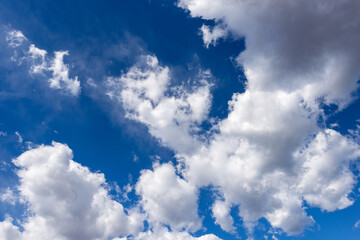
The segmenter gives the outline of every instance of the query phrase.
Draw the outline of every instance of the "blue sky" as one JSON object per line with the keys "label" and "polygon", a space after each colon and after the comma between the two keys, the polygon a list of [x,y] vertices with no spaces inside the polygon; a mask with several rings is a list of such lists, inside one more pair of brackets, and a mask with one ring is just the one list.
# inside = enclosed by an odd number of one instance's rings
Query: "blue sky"
{"label": "blue sky", "polygon": [[284,3],[279,0],[268,1],[194,0],[167,1],[163,0],[77,1],[12,1],[2,0],[0,7],[0,239],[113,239],[197,239],[201,240],[236,239],[358,239],[360,234],[359,175],[360,140],[359,130],[360,108],[358,83],[360,74],[360,22],[356,11],[360,6],[356,0],[322,2],[309,0]]}

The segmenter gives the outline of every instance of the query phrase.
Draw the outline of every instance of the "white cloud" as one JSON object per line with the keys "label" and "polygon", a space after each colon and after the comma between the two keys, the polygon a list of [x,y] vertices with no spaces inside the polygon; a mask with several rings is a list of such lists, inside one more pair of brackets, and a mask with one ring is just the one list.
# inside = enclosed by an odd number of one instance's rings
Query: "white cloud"
{"label": "white cloud", "polygon": [[352,161],[360,157],[360,151],[359,147],[356,143],[333,130],[329,129],[319,133],[316,137],[304,150],[299,153],[299,158],[306,160],[303,166],[305,171],[301,177],[298,187],[305,199],[310,205],[320,207],[325,210],[332,211],[345,208],[353,204],[353,200],[346,197],[351,193],[356,181],[356,177],[349,168]]}
{"label": "white cloud", "polygon": [[210,45],[216,46],[217,44],[218,39],[225,37],[226,37],[227,33],[227,31],[224,27],[217,25],[215,27],[211,28],[209,26],[203,25],[202,26],[200,29],[201,33],[202,33],[203,41],[207,49]]}
{"label": "white cloud", "polygon": [[80,92],[80,83],[77,76],[73,78],[73,79],[69,77],[69,71],[68,67],[64,62],[63,60],[64,56],[69,55],[68,51],[56,51],[58,52],[53,52],[55,53],[55,57],[54,58],[51,62],[49,68],[48,66],[48,70],[52,71],[52,76],[49,80],[51,89],[52,88],[60,89],[64,89],[67,92],[75,96],[77,96]]}
{"label": "white cloud", "polygon": [[132,233],[137,233],[142,226],[142,216],[135,210],[128,210],[126,214],[122,205],[110,198],[103,174],[90,172],[87,168],[80,165],[72,160],[72,151],[65,145],[53,142],[52,146],[43,146],[27,151],[12,162],[19,168],[17,174],[20,179],[19,191],[23,202],[27,204],[30,213],[21,224],[23,231],[11,224],[10,218],[0,223],[1,229],[8,234],[16,234],[16,238],[5,237],[6,240],[15,239],[104,239],[121,235],[126,236]]}
{"label": "white cloud", "polygon": [[6,240],[17,239],[21,239],[21,234],[18,227],[12,224],[13,219],[11,217],[7,216],[3,222],[0,222],[0,240]]}
{"label": "white cloud", "polygon": [[[49,146],[42,145],[25,152],[12,162],[18,167],[17,174],[20,180],[18,188],[21,203],[28,208],[22,220],[14,224],[12,218],[8,216],[0,224],[0,240],[24,239],[55,240],[106,240],[110,239],[119,240],[133,239],[138,240],[171,240],[175,239],[206,240],[221,240],[211,233],[200,237],[193,237],[188,231],[197,231],[201,226],[201,221],[197,214],[197,188],[177,176],[173,166],[169,164],[155,165],[153,171],[148,170],[143,171],[135,190],[142,197],[141,201],[132,208],[126,209],[109,195],[108,188],[103,174],[92,172],[87,168],[72,160],[73,156],[71,149],[66,145],[54,142]],[[150,228],[142,232],[144,220],[149,223]],[[126,191],[131,191],[132,187],[128,185]],[[171,226],[172,230],[168,229],[164,224]]]}
{"label": "white cloud", "polygon": [[[356,43],[360,41],[360,19],[356,17],[360,3],[356,1],[336,1],[316,2],[309,0],[296,2],[275,0],[271,1],[193,0],[179,0],[179,6],[188,10],[193,17],[199,17],[221,23],[234,37],[245,37],[246,49],[238,56],[238,63],[244,68],[247,79],[246,91],[242,93],[234,93],[233,98],[229,103],[229,116],[217,125],[219,132],[212,137],[210,143],[203,145],[202,149],[197,153],[183,159],[187,167],[184,173],[187,180],[201,186],[211,184],[219,187],[227,204],[239,205],[240,215],[246,223],[251,223],[264,216],[274,227],[281,228],[289,234],[298,234],[315,221],[307,215],[302,205],[304,199],[311,205],[329,211],[345,208],[354,202],[348,197],[357,179],[350,170],[351,163],[359,158],[359,145],[352,139],[344,136],[333,130],[324,129],[318,125],[319,118],[324,114],[318,102],[332,103],[344,108],[352,99],[351,93],[356,90],[360,72],[358,65],[360,49]],[[210,41],[204,39],[205,44]]]}
{"label": "white cloud", "polygon": [[23,139],[19,132],[16,131],[15,134],[18,138],[18,143],[22,143],[23,141]]}
{"label": "white cloud", "polygon": [[250,1],[242,0],[237,1],[229,0],[180,0],[178,5],[188,10],[193,17],[200,17],[221,22],[234,36],[245,37],[246,50],[239,55],[238,61],[245,69],[249,89],[263,91],[281,90],[286,91],[299,91],[309,101],[323,96],[326,103],[335,103],[342,107],[351,101],[351,92],[355,90],[360,74],[358,63],[360,59],[360,46],[356,43],[360,42],[360,21],[357,10],[360,6],[360,2],[351,0],[341,1],[332,0],[328,1],[316,1],[308,0],[295,2],[291,1],[274,0],[265,2],[261,0]]}
{"label": "white cloud", "polygon": [[200,72],[200,86],[196,87],[191,91],[187,91],[184,86],[179,86],[168,89],[170,82],[169,68],[160,66],[156,57],[152,56],[143,56],[141,61],[130,69],[127,73],[118,78],[110,77],[107,80],[108,95],[122,104],[127,112],[126,116],[136,120],[145,124],[149,127],[151,134],[160,139],[162,143],[182,153],[190,153],[199,148],[199,141],[191,135],[197,131],[197,127],[207,116],[211,104],[210,85],[204,79],[208,78],[210,73],[207,71]]}
{"label": "white cloud", "polygon": [[6,40],[9,46],[15,48],[22,48],[19,50],[15,50],[12,59],[17,62],[21,63],[25,61],[29,64],[29,70],[30,74],[41,74],[45,77],[49,77],[49,87],[62,90],[64,93],[69,94],[74,96],[78,96],[81,90],[80,83],[77,76],[73,78],[69,78],[69,69],[68,65],[64,63],[63,56],[69,55],[68,51],[54,51],[54,58],[47,57],[47,51],[36,47],[34,44],[29,44],[29,42],[22,32],[17,30],[12,30],[6,31]]}
{"label": "white cloud", "polygon": [[[236,37],[245,37],[246,50],[239,55],[238,61],[244,69],[248,81],[244,93],[235,93],[229,104],[229,113],[227,117],[213,126],[214,132],[204,140],[193,129],[194,124],[206,120],[211,98],[205,87],[206,94],[199,94],[199,88],[183,90],[181,94],[173,94],[167,67],[160,67],[156,61],[144,68],[134,67],[115,81],[111,78],[111,96],[116,96],[123,104],[128,116],[147,125],[151,134],[176,151],[182,175],[189,184],[199,187],[213,185],[219,190],[227,206],[237,206],[241,217],[250,234],[259,218],[266,218],[272,226],[281,229],[290,235],[300,234],[316,221],[306,214],[304,200],[310,205],[328,211],[344,208],[354,203],[349,197],[356,180],[349,166],[360,157],[358,142],[333,130],[325,129],[318,121],[326,118],[320,102],[337,104],[341,110],[352,100],[351,93],[356,89],[360,71],[358,67],[360,48],[353,46],[360,40],[359,17],[353,23],[359,3],[352,1],[331,1],[319,4],[309,0],[298,2],[269,1],[195,0],[181,0],[179,5],[189,10],[192,16],[217,21]],[[183,100],[194,91],[205,102],[198,107],[201,113],[198,122],[190,114],[183,114],[183,104],[196,102]],[[228,209],[216,202],[213,208],[215,221],[226,231],[231,231],[232,224]],[[154,95],[152,89],[143,86],[151,81],[156,84],[158,94]],[[213,35],[208,35],[204,39],[205,44],[213,43]],[[339,14],[339,8],[345,10]]]}
{"label": "white cloud", "polygon": [[94,80],[95,79],[89,78],[88,78],[86,82],[87,82],[88,86],[89,84],[90,86],[95,88],[96,86],[97,88],[97,85]]}
{"label": "white cloud", "polygon": [[[213,206],[213,214],[216,223],[229,233],[234,229],[228,206],[237,206],[250,235],[258,219],[265,217],[273,227],[280,228],[290,235],[299,234],[314,223],[314,219],[305,212],[303,199],[313,206],[329,211],[345,208],[353,203],[348,197],[356,179],[351,173],[350,164],[359,157],[359,145],[352,139],[341,135],[333,130],[326,130],[317,124],[323,112],[315,101],[307,102],[299,91],[288,92],[283,90],[263,91],[248,89],[243,93],[235,93],[229,104],[229,116],[212,127],[217,130],[205,141],[193,130],[197,123],[206,119],[211,97],[209,95],[208,84],[204,83],[206,87],[183,90],[177,95],[174,87],[169,87],[169,69],[158,65],[156,58],[142,68],[135,66],[118,79],[109,78],[108,83],[109,95],[114,99],[121,102],[126,110],[127,116],[147,125],[154,136],[162,140],[164,144],[176,151],[184,181],[191,186],[201,187],[211,185],[218,188],[226,203],[216,202]],[[180,219],[158,196],[164,197],[164,189],[176,188],[176,181],[170,181],[156,176],[157,168],[153,171],[144,172],[138,184],[138,194],[149,201],[143,205],[150,218],[179,230],[174,219]],[[332,135],[324,144],[329,148],[322,151],[315,151],[319,136]],[[155,190],[139,191],[142,182],[154,186],[159,186],[157,195]],[[315,179],[320,179],[319,186],[313,189],[305,184]],[[190,112],[183,111],[183,106],[189,106],[201,113],[197,116],[195,111]],[[335,147],[331,142],[340,140],[344,143]],[[325,168],[329,160],[334,164],[334,168]],[[143,181],[144,176],[150,176],[158,181],[148,179]],[[347,184],[340,187],[337,183],[345,180]],[[186,220],[189,225],[195,222],[192,218]],[[199,96],[199,100],[195,99],[189,100],[194,96]],[[189,142],[193,148],[185,147]],[[326,156],[333,155],[332,161]]]}
{"label": "white cloud", "polygon": [[11,29],[9,29],[6,33],[6,40],[11,47],[14,48],[21,46],[23,43],[27,41],[27,39],[22,32],[17,30]]}
{"label": "white cloud", "polygon": [[149,216],[148,220],[153,224],[161,223],[170,226],[172,230],[182,231],[180,230],[195,231],[201,227],[201,221],[198,216],[197,211],[197,188],[176,175],[174,167],[170,164],[164,164],[162,165],[155,165],[153,171],[149,170],[142,171],[141,176],[136,186],[136,193],[141,196],[142,207]]}
{"label": "white cloud", "polygon": [[17,201],[18,200],[16,194],[9,188],[5,189],[7,190],[2,191],[2,193],[0,195],[0,200],[4,202],[6,202],[12,205],[16,205],[15,204]]}
{"label": "white cloud", "polygon": [[360,226],[360,220],[358,220],[354,225],[355,228],[359,228]]}
{"label": "white cloud", "polygon": [[232,233],[235,231],[235,227],[233,226],[234,222],[233,219],[230,214],[230,206],[227,205],[226,202],[218,200],[217,200],[212,207],[212,212],[215,219],[215,223],[221,226],[222,229],[227,232]]}

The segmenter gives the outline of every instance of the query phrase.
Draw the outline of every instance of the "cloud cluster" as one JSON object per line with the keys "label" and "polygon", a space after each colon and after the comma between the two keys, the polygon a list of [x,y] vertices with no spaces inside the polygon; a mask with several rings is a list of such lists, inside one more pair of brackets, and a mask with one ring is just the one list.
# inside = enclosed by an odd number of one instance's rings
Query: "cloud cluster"
{"label": "cloud cluster", "polygon": [[[119,77],[108,77],[106,81],[107,95],[124,109],[127,117],[146,125],[153,136],[176,153],[178,165],[174,167],[171,163],[155,164],[152,170],[143,170],[135,188],[136,193],[140,198],[136,209],[126,209],[110,197],[102,174],[92,172],[72,160],[72,152],[66,145],[55,143],[51,146],[42,146],[28,151],[13,161],[19,168],[17,173],[20,179],[19,191],[22,201],[28,204],[30,213],[21,224],[21,229],[13,224],[10,216],[0,223],[0,233],[7,239],[109,239],[182,239],[219,240],[212,234],[196,238],[190,234],[200,229],[202,220],[197,211],[199,188],[211,186],[216,190],[216,198],[211,207],[214,222],[227,232],[234,233],[236,229],[230,210],[236,206],[250,236],[259,219],[264,218],[275,228],[280,229],[290,235],[300,234],[317,220],[306,212],[304,205],[319,208],[324,211],[343,209],[353,204],[354,200],[349,197],[358,179],[350,167],[360,158],[360,147],[355,138],[326,127],[326,115],[322,104],[333,104],[343,110],[353,99],[352,93],[356,90],[360,74],[360,46],[360,20],[358,16],[359,2],[351,0],[337,1],[289,1],[275,0],[269,1],[253,0],[179,0],[179,6],[189,11],[192,16],[214,21],[217,25],[212,29],[204,25],[201,29],[205,46],[216,45],[218,39],[229,35],[245,39],[247,49],[238,56],[237,61],[244,70],[247,80],[245,92],[240,93],[235,89],[228,107],[227,117],[213,124],[210,132],[202,133],[201,124],[207,120],[212,99],[210,91],[210,71],[201,71],[196,82],[190,87],[184,85],[174,86],[169,67],[161,65],[155,56],[143,56],[140,61]],[[68,52],[55,52],[55,59],[49,60],[45,51],[30,45],[25,57],[32,63],[31,72],[38,75],[51,71],[50,87],[63,89],[76,96],[80,90],[79,80],[69,78],[69,70],[62,60]],[[28,41],[22,33],[14,31],[6,37],[10,47],[17,48]],[[148,228],[143,228],[143,221],[147,222]]]}
{"label": "cloud cluster", "polygon": [[[89,169],[73,161],[72,151],[65,145],[53,142],[52,146],[43,146],[27,151],[12,162],[19,168],[17,174],[20,180],[20,184],[18,188],[22,202],[28,206],[29,214],[21,223],[22,231],[11,223],[10,217],[0,224],[0,228],[3,233],[1,239],[86,239],[107,239],[121,235],[125,236],[139,231],[142,227],[141,217],[135,210],[131,210],[126,213],[122,205],[112,199],[108,192],[103,174],[90,172]],[[10,237],[16,235],[16,238]]]}
{"label": "cloud cluster", "polygon": [[[0,224],[0,240],[16,239],[63,240],[87,240],[130,239],[134,240],[151,239],[179,239],[220,240],[213,235],[205,235],[199,238],[192,237],[186,230],[197,230],[201,225],[197,212],[195,187],[175,175],[175,170],[170,164],[155,167],[153,171],[144,171],[136,187],[136,191],[142,195],[142,211],[136,203],[133,208],[124,209],[122,205],[111,197],[103,174],[92,172],[87,168],[72,160],[73,156],[72,151],[67,145],[54,142],[49,146],[42,145],[25,152],[12,162],[18,167],[17,173],[19,180],[18,191],[20,200],[27,208],[27,212],[22,220],[14,224],[14,220],[8,216]],[[9,201],[10,194],[8,189],[2,196],[3,200]],[[148,221],[151,227],[144,232],[144,220]],[[174,230],[169,230],[158,223],[168,224]],[[178,212],[174,207],[175,203],[181,208],[182,212]],[[145,183],[149,180],[151,185]],[[163,185],[167,183],[167,187]]]}
{"label": "cloud cluster", "polygon": [[[143,171],[137,189],[143,200],[143,205],[156,221],[176,229],[186,226],[184,216],[161,203],[167,198],[163,193],[172,188],[177,189],[166,201],[182,201],[187,209],[194,209],[193,205],[187,202],[197,198],[197,190],[186,190],[186,186],[199,188],[213,185],[221,194],[212,207],[214,220],[226,231],[231,233],[235,230],[230,212],[231,207],[238,207],[240,215],[250,234],[259,219],[265,217],[274,228],[279,228],[291,235],[301,233],[316,221],[307,214],[304,207],[304,201],[311,206],[319,207],[323,210],[332,211],[350,206],[354,202],[348,197],[356,182],[356,177],[349,168],[360,156],[359,145],[349,136],[344,136],[334,130],[322,127],[319,123],[324,114],[316,97],[308,99],[299,90],[287,91],[281,88],[267,91],[252,88],[250,79],[246,91],[242,93],[235,93],[229,104],[229,112],[227,117],[214,125],[212,135],[204,139],[193,129],[206,119],[211,101],[208,84],[203,83],[205,87],[182,90],[180,95],[173,91],[180,88],[170,85],[169,69],[159,65],[157,59],[151,56],[146,56],[140,66],[135,66],[118,78],[109,78],[107,86],[111,97],[122,104],[129,117],[147,125],[151,134],[160,139],[163,144],[170,147],[176,152],[180,170],[181,180],[171,172],[173,181],[161,176],[166,174],[160,174],[160,169],[171,169],[169,165],[158,166],[153,171]],[[196,218],[195,213],[193,217],[187,216],[188,225],[193,223]],[[193,100],[186,100],[194,94],[198,96]],[[181,194],[188,200],[183,200],[176,194]],[[198,113],[199,118],[194,118],[194,113]],[[195,108],[190,104],[199,103]],[[154,186],[159,186],[155,191]]]}
{"label": "cloud cluster", "polygon": [[65,64],[63,58],[70,53],[67,51],[54,51],[54,57],[52,58],[47,57],[47,51],[38,48],[33,44],[29,44],[29,40],[26,38],[22,32],[17,30],[11,29],[7,29],[5,32],[6,37],[5,37],[9,47],[14,49],[14,56],[12,56],[12,60],[21,64],[25,62],[29,65],[29,74],[34,75],[48,77],[49,87],[55,89],[60,89],[64,93],[69,94],[74,96],[78,96],[81,90],[80,83],[76,75],[73,79],[69,75],[69,66]]}

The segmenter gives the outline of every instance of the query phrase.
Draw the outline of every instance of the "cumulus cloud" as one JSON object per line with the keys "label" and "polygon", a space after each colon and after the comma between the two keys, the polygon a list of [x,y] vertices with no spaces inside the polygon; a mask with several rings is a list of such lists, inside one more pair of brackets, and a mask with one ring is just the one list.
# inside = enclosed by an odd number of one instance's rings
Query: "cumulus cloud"
{"label": "cumulus cloud", "polygon": [[18,143],[21,143],[19,144],[23,143],[23,139],[19,132],[16,131],[15,134],[16,135],[18,139]]}
{"label": "cumulus cloud", "polygon": [[242,0],[238,1],[228,0],[180,0],[178,5],[190,11],[191,16],[211,20],[220,21],[225,25],[227,30],[236,36],[245,38],[246,50],[239,55],[238,62],[244,67],[248,83],[249,89],[265,91],[281,90],[288,91],[299,91],[305,98],[310,99],[323,97],[327,104],[333,103],[343,106],[351,101],[350,95],[357,85],[360,74],[358,66],[360,49],[357,43],[360,39],[360,20],[356,11],[360,6],[360,2],[351,0],[339,1],[334,0],[328,1],[288,1],[274,0],[265,2],[260,0],[252,1]]}
{"label": "cumulus cloud", "polygon": [[[49,239],[103,239],[133,234],[135,239],[218,239],[214,234],[196,238],[189,233],[201,229],[201,218],[197,212],[198,188],[214,185],[221,197],[212,204],[212,214],[216,223],[225,231],[233,232],[235,228],[229,207],[238,207],[239,214],[250,234],[258,219],[265,218],[273,227],[281,229],[290,235],[300,234],[317,220],[306,213],[305,204],[327,211],[343,209],[353,204],[353,200],[349,196],[357,180],[350,167],[360,156],[360,147],[352,135],[346,136],[335,130],[324,128],[325,115],[321,103],[337,105],[341,109],[352,101],[352,93],[356,90],[360,72],[358,65],[360,58],[360,20],[357,16],[360,5],[357,1],[288,1],[274,0],[270,1],[196,0],[179,0],[179,6],[188,10],[193,17],[200,17],[223,24],[210,28],[204,25],[201,29],[205,46],[216,45],[217,40],[229,33],[237,37],[245,37],[246,49],[238,56],[237,61],[244,70],[247,80],[245,92],[237,93],[236,88],[229,104],[228,116],[212,126],[213,130],[206,139],[200,133],[201,123],[206,120],[211,104],[210,84],[208,80],[209,72],[200,73],[198,82],[189,87],[173,85],[169,67],[161,65],[155,56],[143,56],[140,61],[119,77],[108,77],[106,83],[108,97],[123,105],[127,117],[146,125],[153,136],[175,151],[178,162],[176,167],[168,163],[155,165],[153,170],[143,170],[135,188],[141,199],[139,205],[143,212],[126,210],[108,195],[103,175],[92,173],[86,168],[73,161],[71,151],[67,146],[55,143],[51,146],[44,146],[28,151],[14,161],[19,168],[20,194],[33,214],[25,219],[21,230],[13,224],[9,217],[0,223],[0,230],[7,236],[20,236],[25,239],[37,236],[44,236],[44,228]],[[31,72],[35,74],[50,72],[50,87],[64,89],[75,96],[81,89],[77,78],[69,79],[69,67],[62,61],[67,52],[55,52],[55,57],[50,61],[45,51],[30,45],[28,55],[32,62]],[[27,40],[15,32],[8,36],[9,46],[17,48]],[[145,217],[151,228],[143,232],[139,232],[138,220]],[[52,208],[54,202],[59,208]],[[114,222],[124,222],[120,226]],[[47,179],[40,182],[35,179]]]}
{"label": "cumulus cloud", "polygon": [[[18,167],[17,172],[20,181],[18,186],[19,200],[27,209],[23,219],[15,221],[9,215],[0,224],[0,240],[25,239],[91,240],[120,240],[131,239],[135,240],[164,239],[221,240],[214,235],[210,234],[199,237],[194,237],[187,231],[197,231],[201,226],[201,221],[197,214],[197,200],[196,187],[177,176],[174,168],[171,164],[155,165],[153,171],[149,170],[143,171],[136,188],[136,193],[141,195],[141,201],[126,209],[111,197],[104,175],[100,173],[93,173],[87,168],[72,160],[73,156],[71,149],[64,144],[54,142],[49,146],[42,145],[25,152],[12,162]],[[15,196],[9,188],[1,194],[1,200],[16,204]],[[148,222],[150,227],[144,231],[144,221]],[[172,229],[165,227],[169,225]]]}
{"label": "cumulus cloud", "polygon": [[47,51],[42,49],[37,48],[34,44],[30,44],[28,39],[24,35],[21,31],[11,29],[6,32],[6,40],[9,46],[16,49],[14,52],[14,56],[12,56],[12,60],[17,62],[21,65],[25,61],[29,66],[29,73],[33,75],[36,74],[42,75],[44,77],[48,77],[49,86],[50,88],[59,89],[66,93],[74,96],[78,96],[81,90],[80,83],[77,76],[73,78],[70,77],[69,69],[68,65],[64,63],[63,56],[69,55],[68,51],[55,51],[53,58],[48,57]]}
{"label": "cumulus cloud", "polygon": [[332,211],[345,208],[353,204],[353,200],[347,197],[356,183],[356,178],[348,166],[360,156],[360,151],[359,147],[356,143],[333,130],[328,129],[323,132],[318,133],[316,137],[303,151],[299,152],[298,157],[304,160],[304,172],[298,187],[305,199],[310,205],[320,207],[325,210]]}
{"label": "cumulus cloud", "polygon": [[12,224],[13,219],[11,217],[7,216],[3,222],[0,222],[0,238],[1,240],[20,239],[22,237],[20,232],[19,227],[16,226]]}
{"label": "cumulus cloud", "polygon": [[108,192],[103,174],[90,172],[89,169],[73,161],[72,151],[66,145],[53,142],[51,146],[40,146],[24,153],[13,161],[18,168],[17,174],[20,180],[18,188],[22,201],[27,204],[29,213],[21,223],[22,230],[12,224],[10,217],[0,223],[0,228],[4,235],[6,240],[15,239],[106,239],[110,237],[123,236],[138,232],[142,226],[141,215],[134,210],[125,211],[122,205],[112,199]]}
{"label": "cumulus cloud", "polygon": [[[235,91],[229,105],[228,116],[214,125],[212,134],[203,140],[195,130],[199,122],[206,120],[211,98],[208,89],[208,84],[204,83],[204,87],[183,90],[177,95],[170,83],[169,70],[166,66],[161,66],[153,56],[143,67],[135,66],[119,78],[109,78],[109,95],[123,104],[128,117],[143,123],[148,126],[152,135],[160,139],[163,144],[170,147],[176,152],[181,176],[188,183],[196,187],[215,186],[224,200],[215,202],[212,208],[214,220],[226,231],[231,232],[234,227],[228,206],[239,207],[239,214],[250,233],[260,218],[266,218],[273,227],[281,229],[289,235],[300,234],[317,220],[306,214],[305,203],[326,211],[332,211],[350,206],[354,202],[349,196],[356,182],[356,177],[351,170],[351,166],[360,156],[360,147],[352,136],[345,136],[334,130],[324,128],[322,122],[327,120],[321,104],[335,104],[341,109],[352,101],[352,92],[356,90],[360,72],[358,65],[360,49],[355,43],[360,41],[360,23],[355,11],[360,5],[354,1],[340,1],[316,2],[308,0],[299,2],[268,1],[196,0],[179,0],[179,6],[187,9],[193,17],[199,17],[221,23],[221,28],[237,37],[245,37],[246,50],[239,55],[238,62],[244,70],[247,80],[245,92],[239,93]],[[205,45],[213,44],[220,35],[214,37],[210,29],[203,27]],[[190,107],[191,102],[201,102],[196,108],[200,118],[195,119],[191,111],[184,111],[184,105]],[[195,93],[199,100],[187,101],[187,97]]]}
{"label": "cumulus cloud", "polygon": [[178,230],[197,231],[201,226],[201,221],[198,216],[197,211],[197,188],[176,175],[174,167],[170,164],[165,164],[161,165],[155,165],[154,170],[146,170],[141,173],[141,176],[136,186],[136,193],[141,196],[142,205],[146,213],[149,214],[149,222],[160,223],[170,226],[172,230]]}
{"label": "cumulus cloud", "polygon": [[[219,187],[227,204],[239,207],[239,214],[249,226],[263,216],[275,227],[280,228],[289,234],[298,234],[315,221],[307,215],[303,206],[303,199],[309,204],[328,211],[345,208],[354,202],[349,197],[356,180],[350,168],[351,164],[359,158],[359,146],[352,137],[342,135],[334,130],[324,129],[318,123],[324,114],[319,103],[335,104],[341,109],[352,101],[352,94],[356,89],[360,74],[360,70],[358,66],[360,49],[356,44],[360,39],[360,22],[356,12],[360,5],[355,1],[337,1],[317,2],[311,1],[285,2],[278,0],[269,1],[195,0],[179,0],[179,6],[190,11],[191,16],[211,20],[223,25],[216,25],[236,37],[245,37],[246,49],[236,59],[244,70],[247,78],[245,93],[235,93],[229,104],[229,115],[215,126],[219,131],[213,135],[208,143],[202,143],[198,151],[185,157],[178,154],[185,165],[184,176],[188,181],[198,186],[213,185]],[[216,222],[224,228],[229,228],[231,221],[225,211],[220,211],[214,215]],[[212,43],[212,35],[209,29],[203,27],[205,45]]]}
{"label": "cumulus cloud", "polygon": [[199,146],[199,141],[191,135],[192,133],[197,132],[199,124],[206,119],[210,107],[211,99],[210,90],[211,84],[204,80],[209,78],[210,73],[207,71],[200,72],[199,77],[200,78],[198,86],[188,92],[184,86],[170,87],[170,80],[169,68],[160,66],[156,57],[147,55],[142,57],[140,62],[134,66],[125,74],[118,78],[110,77],[107,80],[108,95],[113,99],[121,103],[127,112],[126,117],[134,119],[147,125],[152,135],[160,139],[162,143],[183,153],[189,153],[195,151]]}

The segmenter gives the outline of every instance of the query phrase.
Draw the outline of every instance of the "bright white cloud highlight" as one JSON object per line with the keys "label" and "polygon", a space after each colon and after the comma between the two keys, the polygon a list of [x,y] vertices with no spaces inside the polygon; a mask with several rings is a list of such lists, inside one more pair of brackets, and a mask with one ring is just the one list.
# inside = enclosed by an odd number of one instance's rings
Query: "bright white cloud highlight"
{"label": "bright white cloud highlight", "polygon": [[356,143],[333,130],[328,129],[323,132],[320,132],[304,151],[299,153],[299,157],[305,160],[304,167],[305,170],[301,180],[298,186],[303,195],[305,200],[311,205],[320,207],[325,210],[332,211],[345,208],[353,204],[353,201],[347,197],[351,192],[356,183],[356,177],[349,168],[349,165],[360,156],[360,151],[359,147]]}
{"label": "bright white cloud highlight", "polygon": [[[141,201],[132,208],[126,209],[118,202],[112,199],[104,175],[100,173],[93,173],[87,168],[72,160],[73,156],[72,151],[67,145],[53,142],[51,146],[42,145],[27,151],[12,161],[18,167],[17,174],[20,180],[18,187],[20,201],[28,208],[24,218],[15,225],[13,219],[8,216],[0,224],[0,240],[26,240],[30,239],[49,240],[107,240],[111,239],[158,240],[188,239],[195,240],[221,240],[214,235],[210,234],[195,238],[187,231],[197,231],[201,226],[201,221],[197,214],[197,188],[176,175],[174,167],[169,164],[155,166],[153,171],[149,170],[143,171],[140,179],[136,186],[136,192],[141,195]],[[12,192],[9,188],[1,194],[1,200],[11,202],[16,200]],[[143,232],[144,220],[152,227]],[[172,230],[167,229],[164,225],[171,226]]]}

